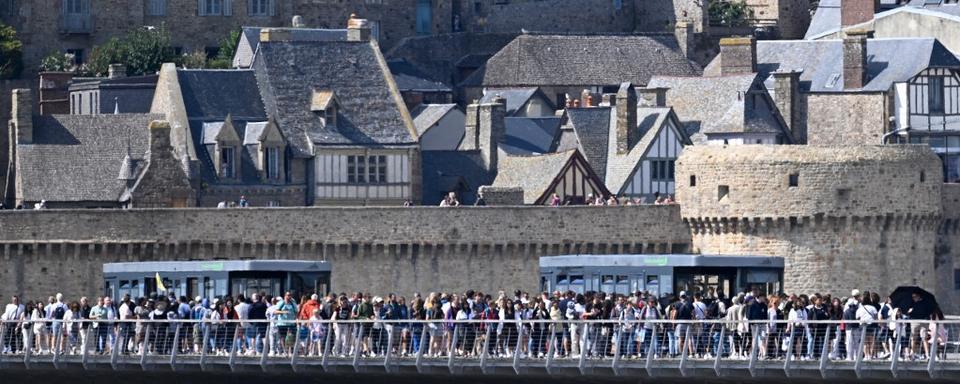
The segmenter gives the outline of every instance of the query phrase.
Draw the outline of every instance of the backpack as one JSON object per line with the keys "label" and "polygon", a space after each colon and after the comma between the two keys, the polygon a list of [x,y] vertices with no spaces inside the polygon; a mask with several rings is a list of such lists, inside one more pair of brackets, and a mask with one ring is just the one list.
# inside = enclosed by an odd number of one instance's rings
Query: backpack
{"label": "backpack", "polygon": [[63,320],[63,319],[65,315],[65,310],[64,306],[61,305],[56,307],[53,311],[53,319],[58,320]]}
{"label": "backpack", "polygon": [[678,308],[676,318],[678,320],[693,320],[693,306],[690,302],[686,302],[679,305]]}
{"label": "backpack", "polygon": [[858,324],[856,315],[857,309],[857,305],[848,305],[844,311],[842,315],[842,320],[847,321],[846,326],[849,328],[859,328],[859,324]]}

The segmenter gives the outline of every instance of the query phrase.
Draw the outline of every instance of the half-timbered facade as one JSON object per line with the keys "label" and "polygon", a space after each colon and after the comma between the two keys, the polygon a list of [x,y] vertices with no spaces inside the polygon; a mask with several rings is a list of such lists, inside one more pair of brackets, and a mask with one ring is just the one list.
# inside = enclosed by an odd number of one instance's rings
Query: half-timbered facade
{"label": "half-timbered facade", "polygon": [[529,156],[508,156],[500,160],[499,170],[492,186],[500,188],[512,188],[519,187],[523,189],[524,204],[541,205],[550,204],[554,193],[558,196],[563,204],[584,204],[588,197],[610,195],[602,181],[593,171],[589,164],[579,151],[575,149],[563,152]]}
{"label": "half-timbered facade", "polygon": [[960,71],[956,68],[928,68],[906,82],[895,84],[895,108],[897,115],[897,129],[909,128],[910,142],[927,142],[943,161],[943,176],[945,181],[953,183],[960,182]]}
{"label": "half-timbered facade", "polygon": [[[690,139],[684,134],[676,115],[668,108],[641,108],[641,122],[650,119],[654,122],[648,127],[639,127],[646,132],[634,151],[639,153],[620,156],[613,155],[608,161],[607,184],[613,193],[650,202],[654,201],[657,195],[672,195],[675,190],[675,163],[686,145],[690,145]],[[628,169],[629,173],[624,173],[622,169]]]}

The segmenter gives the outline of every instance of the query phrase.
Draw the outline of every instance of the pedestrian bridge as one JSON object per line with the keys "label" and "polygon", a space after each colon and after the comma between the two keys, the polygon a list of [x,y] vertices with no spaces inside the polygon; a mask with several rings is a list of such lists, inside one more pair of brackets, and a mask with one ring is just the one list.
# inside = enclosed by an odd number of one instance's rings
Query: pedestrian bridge
{"label": "pedestrian bridge", "polygon": [[551,321],[547,320],[479,321],[305,321],[296,323],[180,320],[156,321],[119,322],[4,322],[0,332],[4,352],[0,357],[0,370],[74,370],[332,373],[350,373],[448,375],[587,376],[672,377],[864,379],[873,378],[934,379],[960,379],[960,321],[913,322],[903,321],[856,327],[838,322],[804,322],[648,321]]}

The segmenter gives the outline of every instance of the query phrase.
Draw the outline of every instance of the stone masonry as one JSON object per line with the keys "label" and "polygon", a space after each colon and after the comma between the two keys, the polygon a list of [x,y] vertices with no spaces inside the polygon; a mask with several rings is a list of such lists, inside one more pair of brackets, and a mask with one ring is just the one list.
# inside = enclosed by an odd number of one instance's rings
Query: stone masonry
{"label": "stone masonry", "polygon": [[778,255],[786,257],[785,288],[787,292],[826,292],[843,295],[855,288],[886,293],[901,285],[917,285],[936,292],[944,291],[935,277],[938,271],[935,253],[942,212],[940,166],[938,158],[925,146],[872,146],[850,147],[772,146],[727,147],[722,146],[695,146],[686,149],[677,164],[677,199],[682,205],[681,215],[691,230],[694,250],[706,254]]}

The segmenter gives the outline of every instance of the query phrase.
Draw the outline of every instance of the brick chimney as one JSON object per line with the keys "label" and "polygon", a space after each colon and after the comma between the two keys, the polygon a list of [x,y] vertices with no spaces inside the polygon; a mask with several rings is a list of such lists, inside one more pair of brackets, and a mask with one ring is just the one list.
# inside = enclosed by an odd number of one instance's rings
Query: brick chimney
{"label": "brick chimney", "polygon": [[757,54],[756,41],[754,37],[749,37],[741,37],[721,38],[720,45],[721,75],[756,73]]}
{"label": "brick chimney", "polygon": [[108,68],[108,79],[114,79],[123,78],[127,76],[126,71],[126,66],[123,64],[110,64]]}
{"label": "brick chimney", "polygon": [[498,170],[498,146],[505,136],[506,99],[498,96],[491,103],[479,104],[479,115],[478,146],[486,170],[492,172]]}
{"label": "brick chimney", "polygon": [[880,5],[880,0],[841,0],[841,26],[845,27],[862,23],[872,20],[879,9]]}
{"label": "brick chimney", "polygon": [[639,106],[644,107],[666,107],[667,104],[666,99],[666,94],[669,89],[667,88],[659,88],[655,87],[653,88],[642,88],[638,90],[639,96]]}
{"label": "brick chimney", "polygon": [[639,140],[639,131],[637,128],[637,108],[638,104],[636,91],[631,83],[627,82],[621,84],[616,97],[616,145],[618,154],[626,154]]}
{"label": "brick chimney", "polygon": [[780,71],[772,73],[774,81],[774,99],[775,103],[790,131],[794,142],[799,144],[806,143],[806,135],[803,129],[801,120],[800,105],[799,79],[802,72],[789,70],[787,71]]}
{"label": "brick chimney", "polygon": [[33,141],[33,127],[32,123],[33,111],[33,103],[32,94],[29,89],[14,89],[12,92],[11,106],[12,105],[11,121],[13,126],[11,128],[15,129],[16,144],[31,144]]}
{"label": "brick chimney", "polygon": [[867,75],[867,40],[872,35],[871,31],[865,30],[852,30],[845,32],[846,34],[843,40],[843,89],[860,89],[868,82]]}
{"label": "brick chimney", "polygon": [[479,113],[479,106],[475,99],[473,103],[469,104],[466,108],[465,114],[466,118],[465,125],[465,134],[461,148],[464,150],[474,150],[478,149]]}
{"label": "brick chimney", "polygon": [[691,23],[684,21],[678,21],[675,26],[674,33],[679,46],[685,57],[692,60],[695,52],[694,27]]}
{"label": "brick chimney", "polygon": [[347,36],[347,40],[356,42],[369,41],[371,37],[372,31],[368,20],[360,18],[355,14],[351,14],[347,26],[348,33]]}

